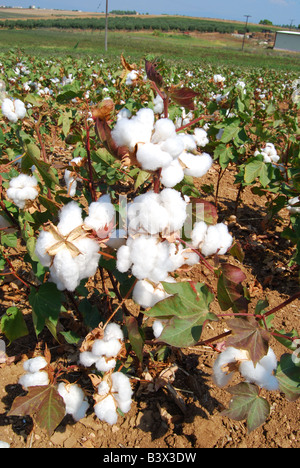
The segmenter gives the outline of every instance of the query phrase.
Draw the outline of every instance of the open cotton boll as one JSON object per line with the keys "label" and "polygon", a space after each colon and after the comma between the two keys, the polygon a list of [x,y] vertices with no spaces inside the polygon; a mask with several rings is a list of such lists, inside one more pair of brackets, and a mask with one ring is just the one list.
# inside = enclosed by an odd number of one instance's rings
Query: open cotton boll
{"label": "open cotton boll", "polygon": [[79,226],[83,223],[82,215],[82,211],[79,205],[75,201],[71,201],[71,202],[64,206],[62,208],[59,214],[59,222],[57,226],[60,233],[64,236],[68,235],[71,231]]}
{"label": "open cotton boll", "polygon": [[206,146],[209,142],[208,135],[207,137],[207,133],[204,129],[200,128],[196,128],[194,131],[194,133],[193,137],[197,145],[202,147]]}
{"label": "open cotton boll", "polygon": [[200,245],[204,240],[205,236],[207,232],[208,225],[203,221],[199,221],[194,224],[193,229],[191,233],[191,236],[192,246],[198,249]]}
{"label": "open cotton boll", "polygon": [[160,320],[155,320],[152,325],[153,333],[155,338],[159,338],[162,332],[164,327],[164,323]]}
{"label": "open cotton boll", "polygon": [[76,193],[77,185],[76,176],[75,178],[72,174],[72,171],[69,171],[67,168],[64,173],[64,178],[67,188],[68,193],[70,197],[74,197]]}
{"label": "open cotton boll", "polygon": [[93,229],[101,235],[107,237],[104,231],[105,227],[107,227],[114,221],[115,215],[115,210],[114,206],[111,202],[109,196],[103,195],[105,196],[100,197],[96,202],[92,202],[89,207],[89,215],[85,218],[84,223],[87,226]]}
{"label": "open cotton boll", "polygon": [[234,371],[229,372],[228,364],[233,363],[238,363],[245,360],[249,359],[248,353],[244,350],[237,349],[233,347],[229,347],[219,354],[213,365],[213,379],[217,386],[222,387],[228,384],[228,382],[232,379]]}
{"label": "open cotton boll", "polygon": [[174,159],[169,165],[161,169],[160,180],[161,184],[165,187],[171,188],[173,187],[183,180],[185,174],[183,168],[178,159]]}
{"label": "open cotton boll", "polygon": [[118,415],[116,409],[116,404],[115,400],[112,395],[109,395],[96,404],[94,406],[94,411],[97,417],[102,421],[106,422],[111,425],[116,424],[118,419]]}
{"label": "open cotton boll", "polygon": [[203,153],[200,155],[195,155],[185,152],[184,152],[178,157],[185,166],[184,170],[184,174],[195,177],[201,177],[205,175],[209,170],[213,164],[213,160],[211,156],[207,153]]}
{"label": "open cotton boll", "polygon": [[164,104],[163,100],[160,95],[157,95],[153,100],[154,109],[154,113],[159,114],[161,114],[164,110]]}
{"label": "open cotton boll", "polygon": [[193,135],[183,133],[179,133],[178,136],[182,141],[183,142],[185,151],[190,152],[196,151],[197,149],[196,142],[193,136]]}
{"label": "open cotton boll", "polygon": [[167,118],[163,118],[156,121],[154,125],[154,132],[152,135],[151,142],[154,143],[158,143],[167,140],[168,138],[175,137],[176,135],[176,129],[174,124],[173,121]]}
{"label": "open cotton boll", "polygon": [[172,158],[176,158],[183,152],[185,148],[183,139],[181,138],[177,135],[174,136],[169,138],[168,138],[160,144],[161,149],[164,151],[168,152],[172,157]]}
{"label": "open cotton boll", "polygon": [[111,322],[106,326],[106,327],[104,331],[104,338],[102,338],[106,341],[108,341],[112,339],[117,339],[123,341],[124,339],[124,335],[122,330],[119,324]]}
{"label": "open cotton boll", "polygon": [[104,340],[95,340],[92,347],[92,353],[97,356],[116,357],[119,352],[122,346],[122,344],[118,339],[114,338],[111,339],[106,341]]}
{"label": "open cotton boll", "polygon": [[124,108],[122,109],[121,109],[117,115],[117,120],[119,120],[123,118],[128,118],[126,119],[130,118],[132,114],[131,113],[129,109],[125,108]]}
{"label": "open cotton boll", "polygon": [[136,70],[132,70],[127,74],[125,84],[127,85],[131,85],[137,80],[138,76],[138,72]]}
{"label": "open cotton boll", "polygon": [[273,351],[270,347],[267,354],[254,366],[254,363],[250,360],[241,362],[239,369],[242,376],[248,381],[256,384],[261,387],[271,391],[272,390],[279,390],[279,384],[277,379],[272,373],[277,367],[277,360]]}
{"label": "open cotton boll", "polygon": [[102,356],[103,357],[98,358],[95,364],[96,364],[96,369],[100,372],[107,372],[110,370],[115,368],[116,364],[116,360],[113,358],[111,358],[109,359]]}
{"label": "open cotton boll", "polygon": [[19,176],[15,177],[10,180],[9,187],[7,190],[7,197],[13,201],[20,209],[24,208],[27,200],[31,200],[31,201],[35,200],[38,196],[39,192],[38,191],[38,184],[37,180],[34,176],[30,176],[25,174],[20,174]]}
{"label": "open cotton boll", "polygon": [[39,371],[47,366],[47,362],[45,358],[41,356],[40,356],[26,360],[23,364],[23,367],[26,372],[34,373]]}
{"label": "open cotton boll", "polygon": [[8,98],[4,98],[3,102],[1,107],[2,113],[8,120],[14,123],[16,123],[19,119],[23,119],[24,118],[26,114],[26,110],[25,106],[23,102],[17,99],[15,100],[14,101]]}
{"label": "open cotton boll", "polygon": [[133,118],[133,120],[135,120],[143,124],[148,130],[152,132],[155,118],[153,110],[149,108],[141,108],[136,114]]}
{"label": "open cotton boll", "polygon": [[164,188],[160,193],[160,200],[162,205],[168,212],[168,226],[169,232],[173,232],[181,229],[182,228],[187,216],[187,204],[178,191],[171,188]]}
{"label": "open cotton boll", "polygon": [[131,387],[129,378],[121,372],[116,372],[111,375],[112,385],[111,390],[116,401],[119,407],[123,413],[127,413],[130,409],[131,405],[131,399],[133,392]]}
{"label": "open cotton boll", "polygon": [[136,153],[136,157],[138,161],[141,165],[143,170],[147,170],[154,171],[162,167],[164,167],[171,163],[173,157],[167,152],[162,150],[159,146],[152,143],[146,143],[138,146],[138,149]]}
{"label": "open cotton boll", "polygon": [[85,367],[89,367],[95,364],[98,359],[98,356],[96,356],[90,351],[84,351],[80,353],[79,359],[79,363],[83,365]]}
{"label": "open cotton boll", "polygon": [[167,294],[163,287],[160,283],[155,286],[153,286],[150,282],[146,280],[138,280],[133,290],[132,296],[133,300],[137,303],[142,307],[146,309],[147,308],[152,307],[158,302],[170,296]]}
{"label": "open cotton boll", "polygon": [[71,414],[77,421],[85,416],[85,413],[89,405],[87,401],[84,393],[82,389],[76,384],[67,384],[61,381],[58,385],[57,390],[60,395],[63,399],[65,404],[65,408],[66,414]]}
{"label": "open cotton boll", "polygon": [[28,372],[24,374],[19,378],[18,383],[24,387],[25,390],[29,387],[36,386],[44,386],[49,385],[49,377],[47,372],[42,370],[41,371],[33,372]]}
{"label": "open cotton boll", "polygon": [[205,237],[201,246],[201,251],[203,255],[207,256],[212,255],[216,253],[219,255],[224,255],[227,251],[230,246],[231,246],[233,238],[229,233],[227,225],[221,223],[217,223],[219,224],[213,225],[208,227]]}
{"label": "open cotton boll", "polygon": [[130,268],[132,264],[131,256],[130,253],[130,249],[127,245],[123,245],[118,249],[117,254],[117,263],[116,265],[118,270],[122,273],[127,272]]}

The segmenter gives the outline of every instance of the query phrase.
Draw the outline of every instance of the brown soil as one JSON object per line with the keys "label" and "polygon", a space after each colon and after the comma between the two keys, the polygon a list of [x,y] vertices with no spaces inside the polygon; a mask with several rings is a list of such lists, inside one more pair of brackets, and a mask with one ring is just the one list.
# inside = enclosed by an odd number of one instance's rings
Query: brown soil
{"label": "brown soil", "polygon": [[[8,417],[7,413],[14,399],[25,391],[16,383],[23,372],[22,359],[11,364],[0,364],[0,440],[8,442],[12,448],[138,448],[185,449],[212,448],[300,448],[299,401],[289,402],[281,392],[263,392],[271,406],[271,415],[264,424],[249,434],[245,421],[237,422],[222,415],[222,410],[228,406],[230,395],[227,390],[216,387],[212,380],[212,366],[218,353],[206,345],[193,348],[173,351],[167,362],[155,367],[149,362],[145,363],[144,369],[154,379],[162,369],[172,365],[178,366],[170,392],[165,386],[155,390],[153,382],[143,383],[133,379],[132,384],[134,391],[133,403],[130,412],[123,417],[119,416],[119,424],[111,426],[98,420],[91,409],[86,418],[76,423],[67,415],[50,438],[38,427],[34,427],[30,417]],[[233,170],[228,170],[221,181],[218,209],[220,220],[228,222],[230,230],[240,242],[245,252],[245,259],[241,267],[247,276],[246,285],[250,292],[253,304],[259,299],[267,297],[271,308],[281,303],[298,290],[297,272],[287,266],[292,253],[292,246],[279,235],[288,222],[288,214],[282,211],[281,218],[268,225],[264,225],[265,209],[265,200],[253,195],[248,188],[243,193],[234,218],[234,212],[237,189],[233,183],[234,177]],[[26,356],[47,344],[53,357],[76,361],[75,348],[59,346],[45,330],[37,341],[33,333],[12,343],[7,350],[9,356]],[[22,284],[14,280],[4,285],[3,307],[16,304],[24,310],[28,324],[32,330],[30,310],[27,301],[27,291]],[[273,324],[279,329],[300,331],[299,301],[294,301],[276,314]],[[214,285],[207,269],[199,266],[181,275]],[[212,322],[203,332],[203,339],[214,336],[224,331],[226,324]],[[275,339],[270,343],[278,359],[285,350]],[[201,182],[208,184],[216,182],[216,171],[212,170]],[[213,304],[213,310],[219,312],[218,305]],[[134,306],[129,299],[128,307]],[[239,263],[230,257],[230,262]],[[16,267],[18,259],[16,254]]]}

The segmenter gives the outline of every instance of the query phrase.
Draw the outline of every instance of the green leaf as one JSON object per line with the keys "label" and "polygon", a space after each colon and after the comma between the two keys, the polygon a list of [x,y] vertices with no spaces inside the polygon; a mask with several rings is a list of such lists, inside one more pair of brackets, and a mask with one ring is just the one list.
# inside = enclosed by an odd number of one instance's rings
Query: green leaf
{"label": "green leaf", "polygon": [[286,395],[287,399],[291,401],[295,401],[299,398],[300,394],[300,364],[297,365],[295,357],[299,360],[300,348],[298,351],[293,354],[289,354],[287,353],[282,355],[276,371],[275,375],[279,383],[280,390]]}
{"label": "green leaf", "polygon": [[194,345],[200,339],[203,325],[206,320],[218,321],[217,316],[209,311],[210,304],[214,298],[214,296],[205,284],[199,283],[186,282],[178,283],[168,283],[162,282],[165,291],[172,296],[159,302],[149,310],[144,311],[145,315],[162,320],[168,320],[158,340],[176,347],[185,347]]}
{"label": "green leaf", "polygon": [[54,386],[50,385],[46,386],[41,386],[29,387],[28,392],[25,396],[19,396],[14,401],[11,409],[8,414],[10,416],[30,416],[35,418],[35,420],[39,427],[47,431],[48,435],[51,436],[56,428],[65,416],[65,405],[63,400]]}
{"label": "green leaf", "polygon": [[21,161],[21,169],[27,171],[34,165],[40,174],[47,187],[51,188],[53,184],[56,185],[60,185],[57,177],[53,171],[51,165],[45,162],[40,159],[40,150],[35,144],[31,143],[26,146],[26,152]]}
{"label": "green leaf", "polygon": [[127,328],[129,341],[130,341],[131,345],[139,360],[141,363],[143,360],[143,351],[144,341],[139,329],[137,321],[134,317],[126,317],[125,322],[125,324]]}
{"label": "green leaf", "polygon": [[270,180],[268,172],[267,164],[262,161],[258,159],[253,161],[246,164],[245,169],[245,174],[244,179],[247,184],[250,184],[259,177],[259,179],[263,187],[265,187],[269,184]]}
{"label": "green leaf", "polygon": [[228,389],[233,396],[230,402],[228,409],[222,412],[222,414],[236,420],[240,421],[246,419],[249,433],[265,422],[270,413],[270,406],[266,399],[259,396],[259,390],[257,386],[243,382]]}
{"label": "green leaf", "polygon": [[32,288],[29,297],[29,302],[32,308],[33,314],[33,320],[35,328],[36,334],[38,336],[44,327],[48,319],[56,327],[61,308],[62,300],[62,293],[59,291],[54,283],[49,282],[43,284],[37,288]]}
{"label": "green leaf", "polygon": [[21,337],[28,335],[29,332],[22,313],[17,307],[11,307],[7,309],[5,314],[1,318],[0,326],[2,333],[4,333],[8,340],[11,342]]}

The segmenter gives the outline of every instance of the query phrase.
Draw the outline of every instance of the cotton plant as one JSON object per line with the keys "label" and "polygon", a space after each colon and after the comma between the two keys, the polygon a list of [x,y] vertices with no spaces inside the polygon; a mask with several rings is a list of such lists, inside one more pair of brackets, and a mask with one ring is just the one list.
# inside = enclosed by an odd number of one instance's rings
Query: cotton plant
{"label": "cotton plant", "polygon": [[62,398],[64,402],[65,406],[65,413],[71,415],[76,422],[84,418],[89,407],[90,406],[87,398],[84,392],[78,384],[74,383],[73,384],[64,382],[60,382],[57,387],[57,391]]}
{"label": "cotton plant", "polygon": [[269,347],[267,354],[255,364],[252,361],[247,350],[237,348],[230,346],[220,353],[213,365],[213,377],[216,384],[220,387],[226,386],[232,380],[235,370],[239,372],[246,382],[253,383],[270,391],[279,390],[279,382],[273,373],[277,366],[277,359],[275,354],[271,347]]}
{"label": "cotton plant", "polygon": [[[77,176],[76,172],[68,169],[65,169],[64,175],[64,179],[67,187],[69,197],[74,197],[76,193],[77,185]],[[71,166],[80,166],[82,162],[83,158],[81,157],[76,157],[71,160],[69,164]]]}
{"label": "cotton plant", "polygon": [[167,118],[161,118],[155,121],[155,115],[152,109],[148,108],[143,108],[130,118],[121,119],[117,121],[111,133],[113,139],[118,146],[127,146],[130,152],[136,152],[136,158],[138,163],[143,170],[154,172],[160,170],[160,182],[166,187],[172,188],[177,184],[182,181],[185,175],[190,175],[196,177],[201,177],[207,173],[213,164],[213,159],[208,153],[197,153],[197,145],[202,146],[208,142],[207,135],[200,129],[195,129],[194,134],[177,133],[175,125],[171,119]]}
{"label": "cotton plant", "polygon": [[[44,267],[48,267],[50,271],[50,275],[49,280],[55,283],[59,290],[63,290],[74,291],[82,279],[88,278],[94,275],[98,267],[100,258],[99,247],[99,241],[104,239],[108,234],[106,228],[111,221],[111,217],[114,213],[113,205],[104,196],[104,203],[100,196],[99,201],[91,203],[89,215],[83,220],[81,207],[73,201],[64,206],[59,213],[59,222],[56,227],[51,223],[44,227],[37,238],[35,252],[40,262]],[[93,230],[95,231],[95,236],[90,236]]]}

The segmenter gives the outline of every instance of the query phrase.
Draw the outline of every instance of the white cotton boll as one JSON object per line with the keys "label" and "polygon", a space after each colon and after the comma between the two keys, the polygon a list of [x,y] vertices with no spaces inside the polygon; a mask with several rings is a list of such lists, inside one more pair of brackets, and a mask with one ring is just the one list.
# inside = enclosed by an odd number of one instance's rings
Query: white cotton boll
{"label": "white cotton boll", "polygon": [[127,85],[131,85],[137,80],[138,76],[138,72],[136,70],[132,70],[127,74],[125,84]]}
{"label": "white cotton boll", "polygon": [[197,147],[196,142],[193,136],[193,135],[182,133],[181,132],[178,136],[182,141],[184,145],[184,149],[188,152],[191,152],[196,151]]}
{"label": "white cotton boll", "polygon": [[106,327],[104,331],[104,340],[107,341],[111,340],[112,339],[117,339],[123,341],[124,339],[124,335],[122,330],[120,326],[116,323],[110,322]]}
{"label": "white cotton boll", "polygon": [[116,397],[117,402],[118,401],[118,405],[119,409],[124,413],[126,413],[130,410],[132,402],[132,400],[131,399],[124,401],[120,400],[119,402],[118,400],[120,399]]}
{"label": "white cotton boll", "polygon": [[34,373],[39,371],[45,367],[47,366],[47,362],[45,358],[41,356],[40,356],[33,358],[29,359],[23,363],[23,367],[26,372]]}
{"label": "white cotton boll", "polygon": [[64,178],[67,188],[68,193],[70,197],[74,197],[76,193],[77,183],[76,179],[72,174],[72,172],[67,169],[66,169],[64,173]]}
{"label": "white cotton boll", "polygon": [[116,372],[111,375],[112,385],[111,390],[114,394],[114,396],[117,400],[118,401],[128,401],[131,397],[133,393],[130,382],[130,380],[126,375],[121,372]]}
{"label": "white cotton boll", "polygon": [[162,150],[158,145],[151,143],[146,143],[138,146],[138,151],[137,149],[136,157],[138,161],[141,165],[143,170],[147,170],[154,171],[162,167],[164,167],[170,164],[172,160],[172,156],[167,152]]}
{"label": "white cotton boll", "polygon": [[226,350],[220,353],[214,363],[213,368],[213,379],[217,386],[222,387],[226,385],[231,379],[233,375],[233,372],[228,373],[226,368],[227,364],[232,363],[243,361],[249,359],[248,353],[246,351],[234,348],[235,347],[228,347]]}
{"label": "white cotton boll", "polygon": [[154,113],[159,114],[161,114],[164,110],[164,104],[163,100],[160,95],[158,95],[153,99],[154,109]]}
{"label": "white cotton boll", "polygon": [[169,138],[168,138],[160,144],[161,149],[164,151],[168,152],[172,157],[173,158],[177,158],[184,150],[185,149],[183,139],[181,138],[177,135],[174,136]]}
{"label": "white cotton boll", "polygon": [[53,236],[50,232],[46,231],[42,230],[44,231],[41,231],[35,245],[35,253],[38,258],[40,262],[43,266],[48,267],[51,265],[52,260],[51,256],[47,253],[47,249],[52,246],[55,242],[55,240]]}
{"label": "white cotton boll", "polygon": [[104,379],[98,386],[97,389],[97,391],[100,396],[104,396],[108,394],[110,390],[110,386],[108,384]]}
{"label": "white cotton boll", "polygon": [[188,153],[184,152],[178,157],[181,161],[186,167],[183,172],[187,175],[195,177],[201,177],[205,175],[209,170],[213,164],[213,160],[211,156],[207,153],[203,153],[200,155],[195,155]]}
{"label": "white cotton boll", "polygon": [[69,250],[65,249],[58,252],[55,256],[53,260],[52,266],[50,267],[51,279],[56,283],[59,290],[65,289],[69,291],[74,291],[80,282],[80,278],[79,273],[75,260],[72,256]]}
{"label": "white cotton boll", "polygon": [[229,233],[226,225],[222,223],[218,223],[218,224],[207,227],[207,232],[204,239],[203,243],[201,246],[201,251],[203,255],[207,256],[212,255],[216,253],[219,255],[224,255],[232,243],[232,237]]}
{"label": "white cotton boll", "polygon": [[192,246],[198,249],[200,244],[202,243],[205,237],[207,230],[208,226],[204,221],[200,221],[195,223],[192,230],[191,235]]}
{"label": "white cotton boll", "polygon": [[132,296],[133,300],[137,303],[142,307],[146,309],[147,308],[152,307],[158,302],[170,296],[166,293],[161,284],[158,284],[154,287],[149,281],[145,280],[138,280],[133,290]]}
{"label": "white cotton boll", "polygon": [[27,200],[31,200],[32,201],[36,199],[38,195],[38,184],[37,180],[34,176],[30,176],[25,174],[20,174],[19,176],[15,177],[10,180],[9,187],[7,190],[7,197],[12,200],[13,200],[16,205],[20,208],[24,208]]}
{"label": "white cotton boll", "polygon": [[155,320],[153,323],[152,327],[154,336],[155,338],[159,338],[163,330],[164,326],[163,322],[160,320]]}
{"label": "white cotton boll", "polygon": [[83,224],[82,214],[82,210],[76,202],[72,201],[64,206],[61,210],[59,214],[59,222],[57,226],[58,230],[63,236],[67,235],[74,229],[79,226]]}
{"label": "white cotton boll", "polygon": [[127,272],[131,266],[132,262],[130,253],[130,249],[127,245],[123,245],[118,249],[117,254],[117,261],[116,265],[118,270],[122,273]]}
{"label": "white cotton boll", "polygon": [[15,112],[17,116],[19,119],[23,119],[25,117],[26,113],[26,109],[24,104],[21,100],[17,99],[14,102]]}
{"label": "white cotton boll", "polygon": [[19,120],[17,119],[22,119],[25,117],[26,113],[26,109],[24,104],[20,100],[16,100],[14,101],[8,98],[4,98],[3,102],[1,107],[2,113],[8,120],[14,123],[15,123]]}
{"label": "white cotton boll", "polygon": [[160,176],[160,181],[164,187],[172,188],[173,187],[182,181],[184,177],[184,171],[178,159],[174,159],[169,165],[163,168],[162,168]]}
{"label": "white cotton boll", "polygon": [[89,207],[89,215],[85,218],[84,223],[86,226],[90,227],[96,231],[102,230],[110,225],[110,223],[114,220],[115,214],[115,210],[114,206],[111,202],[109,197],[105,196],[101,196],[96,202],[92,202]]}
{"label": "white cotton boll", "polygon": [[66,414],[71,414],[75,420],[78,420],[85,416],[85,412],[89,405],[88,404],[83,391],[77,384],[67,384],[63,382],[60,382],[57,388],[58,392],[63,399],[65,404],[65,410]]}
{"label": "white cotton boll", "polygon": [[161,191],[160,196],[161,203],[168,212],[169,216],[168,223],[168,227],[171,233],[181,229],[184,223],[187,216],[187,204],[178,191],[171,188],[166,188]]}
{"label": "white cotton boll", "polygon": [[164,141],[171,137],[175,137],[176,135],[176,129],[174,124],[173,121],[167,118],[165,118],[157,120],[154,126],[154,132],[152,136],[151,141],[153,143],[160,143],[158,142]]}
{"label": "white cotton boll", "polygon": [[[162,231],[167,225],[168,216],[168,212],[165,207],[160,205],[159,200],[155,200],[155,198],[147,197],[147,203],[142,208],[139,215],[139,225],[142,229],[148,233],[153,235],[158,233]],[[130,222],[130,228],[132,225]],[[151,243],[150,239],[148,242]]]}
{"label": "white cotton boll", "polygon": [[102,421],[106,422],[111,425],[116,424],[118,417],[118,415],[116,411],[116,404],[114,399],[112,395],[108,395],[107,397],[102,400],[94,406],[94,411],[97,417]]}
{"label": "white cotton boll", "polygon": [[96,362],[96,369],[100,372],[107,372],[112,369],[114,369],[116,365],[116,361],[114,358],[108,359],[104,357],[100,357]]}
{"label": "white cotton boll", "polygon": [[197,145],[202,147],[206,146],[209,142],[208,135],[207,137],[207,133],[204,129],[200,128],[196,128],[194,131],[194,135],[193,136],[195,141]]}
{"label": "white cotton boll", "polygon": [[92,351],[93,355],[101,357],[102,356],[111,357],[115,357],[119,352],[122,346],[122,344],[117,338],[113,338],[107,341],[106,341],[102,339],[95,340],[92,347]]}
{"label": "white cotton boll", "polygon": [[19,378],[18,383],[24,387],[25,390],[29,387],[36,386],[44,386],[49,385],[49,377],[47,372],[45,371],[39,371],[37,372],[32,372],[34,373],[29,372],[24,374]]}
{"label": "white cotton boll", "polygon": [[155,118],[152,109],[148,108],[143,108],[139,110],[134,117],[134,121],[135,120],[141,123],[147,127],[147,129],[151,131],[152,132]]}
{"label": "white cotton boll", "polygon": [[98,243],[93,239],[86,237],[83,238],[78,240],[79,241],[74,241],[74,245],[80,250],[80,254],[75,257],[75,262],[77,266],[79,274],[80,280],[94,275],[97,269],[100,257]]}
{"label": "white cotton boll", "polygon": [[254,367],[254,363],[250,360],[241,363],[239,369],[242,375],[247,381],[255,383],[259,386],[271,391],[272,390],[276,390],[280,387],[277,379],[272,373],[277,367],[277,359],[275,354],[271,348],[269,348],[268,352]]}
{"label": "white cotton boll", "polygon": [[94,365],[98,358],[98,356],[95,356],[92,352],[88,351],[84,351],[80,353],[79,359],[79,363],[85,367],[89,367],[93,365]]}

